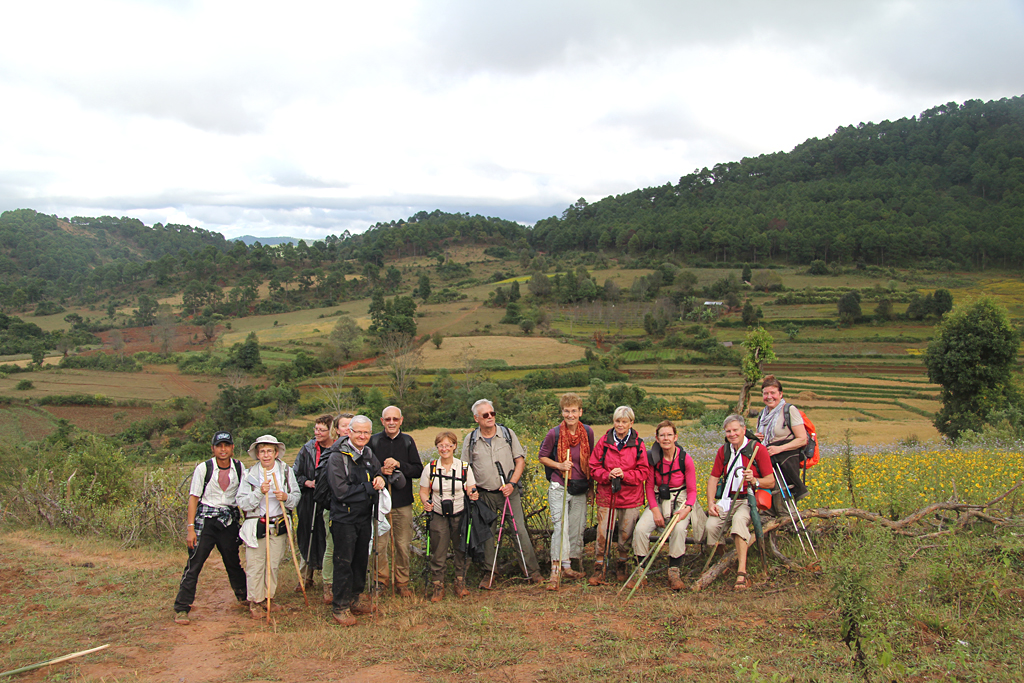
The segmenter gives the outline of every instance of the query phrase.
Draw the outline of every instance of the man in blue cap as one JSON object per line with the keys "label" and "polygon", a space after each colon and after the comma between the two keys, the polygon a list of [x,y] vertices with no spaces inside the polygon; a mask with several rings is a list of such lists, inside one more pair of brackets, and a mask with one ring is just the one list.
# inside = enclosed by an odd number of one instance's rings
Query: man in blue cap
{"label": "man in blue cap", "polygon": [[243,604],[246,600],[246,576],[239,559],[239,513],[236,504],[236,494],[242,474],[242,464],[233,457],[234,444],[231,434],[225,431],[218,431],[212,438],[212,458],[198,464],[194,471],[190,487],[186,523],[186,542],[189,554],[174,604],[175,622],[183,626],[190,623],[189,613],[194,600],[198,578],[204,564],[214,547],[218,549],[237,600]]}

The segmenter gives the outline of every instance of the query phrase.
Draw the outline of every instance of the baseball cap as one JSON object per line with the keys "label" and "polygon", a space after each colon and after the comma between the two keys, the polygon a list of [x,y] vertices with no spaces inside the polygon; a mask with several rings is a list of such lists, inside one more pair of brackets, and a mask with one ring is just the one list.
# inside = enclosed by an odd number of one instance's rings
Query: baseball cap
{"label": "baseball cap", "polygon": [[213,437],[212,441],[212,445],[215,446],[220,443],[224,443],[233,444],[233,440],[231,434],[225,431],[218,431]]}

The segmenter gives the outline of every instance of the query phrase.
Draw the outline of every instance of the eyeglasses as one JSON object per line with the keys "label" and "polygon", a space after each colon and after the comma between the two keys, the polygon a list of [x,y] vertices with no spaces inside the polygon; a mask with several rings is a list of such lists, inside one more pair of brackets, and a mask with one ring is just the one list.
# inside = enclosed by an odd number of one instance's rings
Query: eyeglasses
{"label": "eyeglasses", "polygon": [[370,431],[360,431],[350,430],[350,434],[352,435],[363,436],[368,436],[370,435]]}
{"label": "eyeglasses", "polygon": [[396,417],[392,417],[390,418],[383,418],[383,422],[396,422],[400,421],[401,418]]}
{"label": "eyeglasses", "polygon": [[478,417],[485,419],[488,418],[493,417],[497,414],[493,411],[489,411],[491,412],[482,412],[478,413]]}

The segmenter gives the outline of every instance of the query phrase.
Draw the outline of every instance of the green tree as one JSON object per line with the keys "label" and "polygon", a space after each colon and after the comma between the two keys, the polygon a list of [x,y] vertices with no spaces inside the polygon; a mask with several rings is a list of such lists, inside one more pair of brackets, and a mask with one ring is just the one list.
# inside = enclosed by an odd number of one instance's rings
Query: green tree
{"label": "green tree", "polygon": [[443,334],[439,331],[435,331],[431,338],[432,343],[434,343],[436,349],[440,349],[444,338]]}
{"label": "green tree", "polygon": [[138,303],[138,307],[134,313],[136,325],[143,327],[155,324],[158,305],[156,299],[144,294],[139,296]]}
{"label": "green tree", "polygon": [[953,306],[953,298],[951,293],[945,289],[936,289],[932,296],[931,312],[938,317],[942,317],[946,313],[952,310]]}
{"label": "green tree", "polygon": [[742,321],[745,326],[749,327],[757,324],[758,318],[759,318],[757,308],[756,310],[749,299],[743,304],[742,315]]}
{"label": "green tree", "polygon": [[245,370],[252,370],[261,364],[261,360],[258,337],[255,332],[250,332],[243,343],[234,344],[228,364]]}
{"label": "green tree", "polygon": [[888,299],[883,298],[879,300],[878,304],[874,310],[874,313],[877,319],[886,321],[894,319],[894,311],[892,302]]}
{"label": "green tree", "polygon": [[955,308],[936,328],[936,335],[927,348],[924,359],[930,381],[942,386],[942,406],[933,422],[941,433],[955,440],[966,429],[979,431],[992,411],[1002,409],[1021,400],[1012,378],[1012,369],[1020,342],[1018,332],[1011,324],[1006,310],[991,298],[985,297],[971,303]]}
{"label": "green tree", "polygon": [[514,302],[518,301],[521,297],[520,285],[518,281],[513,281],[510,287],[508,294],[508,300]]}
{"label": "green tree", "polygon": [[852,291],[844,294],[840,298],[837,305],[840,321],[845,324],[853,324],[862,314],[860,303],[861,299],[859,292]]}
{"label": "green tree", "polygon": [[532,319],[528,318],[522,318],[519,322],[519,327],[528,335],[532,334],[536,324]]}
{"label": "green tree", "polygon": [[748,283],[751,281],[752,275],[752,270],[749,264],[745,263],[743,267],[741,276],[741,280]]}
{"label": "green tree", "polygon": [[522,317],[520,305],[514,302],[507,303],[505,315],[500,321],[501,324],[518,324]]}
{"label": "green tree", "polygon": [[416,296],[418,296],[424,301],[428,299],[431,293],[431,288],[429,276],[425,273],[421,273],[419,277],[416,292]]}
{"label": "green tree", "polygon": [[777,357],[773,350],[773,339],[770,333],[760,327],[756,327],[748,332],[743,343],[744,351],[741,361],[741,370],[744,380],[736,407],[736,414],[745,415],[749,402],[750,390],[764,377],[763,364],[775,361]]}

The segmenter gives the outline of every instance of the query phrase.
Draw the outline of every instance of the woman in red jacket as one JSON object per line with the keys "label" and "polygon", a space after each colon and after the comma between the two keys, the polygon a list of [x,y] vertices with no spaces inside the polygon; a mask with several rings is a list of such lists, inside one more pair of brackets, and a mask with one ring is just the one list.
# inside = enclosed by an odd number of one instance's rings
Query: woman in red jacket
{"label": "woman in red jacket", "polygon": [[[645,497],[645,484],[649,474],[649,466],[644,443],[632,426],[635,420],[634,411],[628,406],[619,406],[613,413],[614,428],[606,433],[595,446],[590,459],[591,476],[597,484],[596,499],[598,509],[594,572],[588,581],[593,587],[605,583],[605,555],[610,552],[609,523],[613,528],[617,520],[619,527],[617,581],[625,581],[630,540]],[[607,563],[614,562],[610,556]]]}

